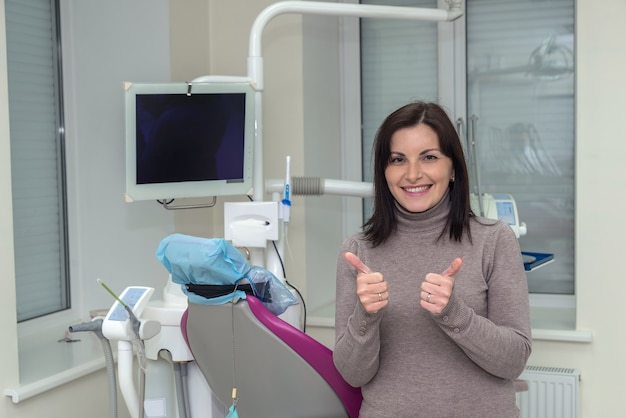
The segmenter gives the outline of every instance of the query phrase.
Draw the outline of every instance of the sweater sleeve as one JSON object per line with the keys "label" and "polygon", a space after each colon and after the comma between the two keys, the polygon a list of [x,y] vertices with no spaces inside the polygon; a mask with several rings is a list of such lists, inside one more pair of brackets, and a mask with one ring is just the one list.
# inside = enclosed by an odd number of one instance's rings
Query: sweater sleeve
{"label": "sweater sleeve", "polygon": [[349,251],[361,257],[357,242],[353,239],[348,239],[342,247],[337,264],[335,327],[335,344],[333,352],[333,361],[338,371],[349,384],[355,387],[359,387],[369,382],[377,373],[379,365],[380,337],[380,323],[385,309],[375,314],[368,314],[361,304],[356,293],[356,279],[357,273],[354,268],[347,263],[343,257],[344,251]]}
{"label": "sweater sleeve", "polygon": [[486,371],[501,378],[514,379],[521,374],[531,353],[531,336],[527,281],[518,241],[513,232],[507,225],[499,224],[493,238],[485,249],[486,280],[488,285],[487,298],[487,317],[478,315],[453,293],[449,303],[441,314],[432,316],[444,331],[466,354],[469,358]]}

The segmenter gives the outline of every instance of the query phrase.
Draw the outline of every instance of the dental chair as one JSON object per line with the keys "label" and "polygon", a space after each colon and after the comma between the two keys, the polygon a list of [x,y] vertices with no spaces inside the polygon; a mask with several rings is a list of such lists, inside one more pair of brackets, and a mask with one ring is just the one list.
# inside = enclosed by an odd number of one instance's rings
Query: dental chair
{"label": "dental chair", "polygon": [[237,411],[240,418],[263,417],[292,418],[357,417],[362,399],[360,389],[348,385],[339,374],[333,364],[332,351],[314,339],[275,316],[254,296],[248,294],[246,299],[219,305],[209,305],[190,303],[182,319],[181,328],[197,364],[215,395],[228,408],[232,403],[232,387],[237,387]]}

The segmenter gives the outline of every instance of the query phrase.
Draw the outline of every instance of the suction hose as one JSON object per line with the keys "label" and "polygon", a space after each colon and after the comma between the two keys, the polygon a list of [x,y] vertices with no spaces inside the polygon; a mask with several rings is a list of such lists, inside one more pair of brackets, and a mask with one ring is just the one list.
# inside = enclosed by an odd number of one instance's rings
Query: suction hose
{"label": "suction hose", "polygon": [[170,351],[165,350],[161,350],[158,355],[166,361],[171,364],[174,373],[175,389],[176,402],[178,407],[178,418],[188,418],[190,415],[190,408],[188,396],[187,385],[186,385],[188,373],[187,366],[187,362],[183,362],[173,361]]}
{"label": "suction hose", "polygon": [[68,329],[71,332],[84,332],[89,331],[94,332],[101,342],[105,358],[108,380],[110,409],[110,418],[117,418],[117,395],[116,378],[114,360],[112,350],[108,339],[103,336],[102,329],[103,318],[97,318],[92,321],[70,326]]}
{"label": "suction hose", "polygon": [[186,367],[186,363],[177,362],[173,362],[173,367],[175,375],[176,389],[176,395],[178,407],[179,417],[181,418],[185,418],[189,415],[187,413],[188,409],[187,401],[185,394],[185,386],[184,382],[187,377]]}

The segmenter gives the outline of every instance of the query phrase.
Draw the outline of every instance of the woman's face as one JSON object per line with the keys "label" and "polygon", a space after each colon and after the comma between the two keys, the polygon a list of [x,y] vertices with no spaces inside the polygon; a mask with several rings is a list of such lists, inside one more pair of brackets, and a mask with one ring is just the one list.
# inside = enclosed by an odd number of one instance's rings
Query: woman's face
{"label": "woman's face", "polygon": [[420,124],[415,126],[401,129],[397,131],[392,135],[390,143],[390,158],[385,171],[385,176],[389,190],[399,204],[409,212],[423,212],[435,206],[443,197],[454,174],[451,159],[443,154],[440,149],[438,136],[428,125]]}

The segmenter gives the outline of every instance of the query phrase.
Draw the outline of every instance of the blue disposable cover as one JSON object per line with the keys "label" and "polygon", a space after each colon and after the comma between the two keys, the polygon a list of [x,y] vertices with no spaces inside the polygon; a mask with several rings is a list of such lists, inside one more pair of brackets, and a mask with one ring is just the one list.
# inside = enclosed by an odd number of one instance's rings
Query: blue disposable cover
{"label": "blue disposable cover", "polygon": [[[216,238],[203,238],[179,234],[172,234],[161,241],[155,255],[170,273],[173,282],[180,284],[192,303],[205,304],[223,304],[238,298],[246,299],[245,291],[237,290],[229,294],[213,298],[207,298],[188,291],[186,284],[233,285],[245,278],[252,286],[253,291],[272,313],[279,315],[298,300],[276,276],[267,270],[257,266],[250,266],[241,252],[224,239]],[[257,294],[257,289],[265,289],[263,294]],[[269,291],[270,297],[265,297]]]}

